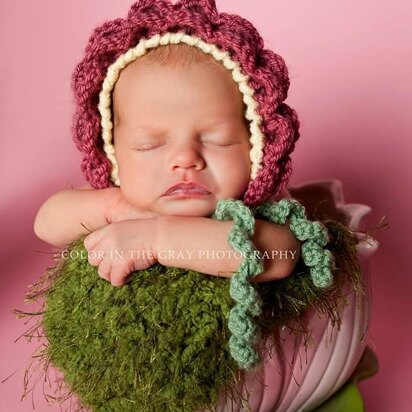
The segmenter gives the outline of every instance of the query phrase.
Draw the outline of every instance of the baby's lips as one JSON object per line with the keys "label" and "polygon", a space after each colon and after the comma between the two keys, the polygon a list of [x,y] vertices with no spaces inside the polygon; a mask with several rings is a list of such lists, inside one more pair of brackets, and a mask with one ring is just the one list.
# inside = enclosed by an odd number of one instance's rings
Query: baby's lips
{"label": "baby's lips", "polygon": [[198,183],[193,181],[189,181],[191,182],[179,182],[175,184],[168,188],[168,189],[165,193],[165,195],[169,195],[173,193],[173,192],[184,193],[194,193],[209,194],[210,192],[205,187]]}

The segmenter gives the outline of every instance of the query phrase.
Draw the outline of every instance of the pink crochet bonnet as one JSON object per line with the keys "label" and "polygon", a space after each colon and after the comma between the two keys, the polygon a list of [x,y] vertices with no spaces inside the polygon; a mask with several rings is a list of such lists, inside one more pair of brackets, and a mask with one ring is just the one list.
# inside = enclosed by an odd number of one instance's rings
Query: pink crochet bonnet
{"label": "pink crochet bonnet", "polygon": [[73,138],[78,149],[84,154],[81,169],[91,186],[98,189],[120,184],[112,136],[111,105],[111,93],[122,69],[152,48],[172,44],[184,43],[197,48],[213,57],[230,71],[233,79],[238,85],[246,107],[245,116],[249,123],[251,148],[250,152],[251,176],[243,201],[250,208],[268,200],[278,200],[287,185],[291,172],[290,155],[299,136],[299,122],[296,112],[285,103],[289,86],[288,72],[283,58],[272,51],[264,48],[263,40],[253,25],[245,19],[235,14],[219,13],[216,8],[215,0],[181,0],[174,4],[168,0],[139,0],[132,5],[125,19],[119,18],[106,22],[94,30],[85,49],[85,56],[76,67],[72,77],[72,87],[75,95],[76,107],[72,128]]}

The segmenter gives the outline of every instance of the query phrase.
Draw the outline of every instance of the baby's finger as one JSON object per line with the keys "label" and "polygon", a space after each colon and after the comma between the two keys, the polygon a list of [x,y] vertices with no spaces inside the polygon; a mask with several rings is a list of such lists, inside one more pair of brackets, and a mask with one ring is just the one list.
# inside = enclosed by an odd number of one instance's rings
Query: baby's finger
{"label": "baby's finger", "polygon": [[110,282],[110,276],[112,267],[111,262],[107,260],[103,260],[100,264],[98,268],[98,273],[100,277]]}
{"label": "baby's finger", "polygon": [[117,272],[113,273],[113,271],[110,276],[110,281],[113,286],[118,287],[122,286],[125,284],[127,277],[124,272]]}
{"label": "baby's finger", "polygon": [[125,263],[118,263],[112,265],[110,279],[112,285],[115,286],[121,286],[125,284],[127,280],[128,277],[133,270],[129,268],[127,264]]}
{"label": "baby's finger", "polygon": [[103,250],[93,249],[89,249],[87,255],[89,264],[93,266],[99,266],[104,259],[105,255]]}
{"label": "baby's finger", "polygon": [[86,249],[89,250],[93,248],[99,242],[103,235],[104,227],[93,232],[85,237],[83,243]]}

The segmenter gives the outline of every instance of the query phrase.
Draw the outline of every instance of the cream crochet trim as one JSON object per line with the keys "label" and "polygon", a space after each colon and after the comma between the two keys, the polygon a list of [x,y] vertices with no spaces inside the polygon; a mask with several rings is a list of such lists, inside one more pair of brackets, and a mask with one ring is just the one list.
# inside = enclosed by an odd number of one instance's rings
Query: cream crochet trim
{"label": "cream crochet trim", "polygon": [[102,136],[104,143],[104,150],[112,165],[111,179],[115,185],[120,186],[117,160],[115,156],[115,149],[112,143],[112,134],[113,124],[111,118],[111,93],[117,80],[118,80],[120,73],[129,63],[146,54],[148,49],[170,44],[186,43],[188,45],[197,47],[204,52],[209,54],[224,65],[231,73],[233,80],[238,84],[240,92],[243,94],[243,100],[246,106],[245,118],[249,120],[251,137],[250,136],[251,148],[250,152],[251,168],[251,179],[254,179],[260,169],[263,156],[264,134],[260,131],[261,117],[257,111],[258,104],[254,98],[254,91],[248,84],[249,76],[242,73],[239,63],[235,62],[230,58],[229,53],[221,50],[216,45],[206,43],[199,38],[179,32],[180,33],[167,33],[162,36],[158,34],[148,39],[142,39],[136,46],[131,48],[125,53],[119,56],[115,62],[109,66],[99,97],[99,101],[98,108],[101,115]]}

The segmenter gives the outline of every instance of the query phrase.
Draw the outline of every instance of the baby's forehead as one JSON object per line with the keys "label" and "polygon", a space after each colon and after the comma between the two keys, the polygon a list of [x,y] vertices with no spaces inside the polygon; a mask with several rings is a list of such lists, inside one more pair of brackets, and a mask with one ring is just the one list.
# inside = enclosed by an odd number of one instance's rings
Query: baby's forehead
{"label": "baby's forehead", "polygon": [[198,48],[182,43],[181,44],[161,46],[151,49],[144,55],[131,62],[121,72],[119,78],[114,87],[113,94],[116,96],[119,92],[118,84],[124,83],[143,71],[140,69],[149,69],[154,66],[159,66],[173,70],[186,70],[196,66],[215,70],[216,74],[226,76],[229,82],[235,83],[228,69],[225,68],[222,63],[218,62],[210,55],[202,51]]}
{"label": "baby's forehead", "polygon": [[[148,53],[128,64],[121,72],[112,92],[112,111],[115,124],[118,124],[120,120],[120,114],[124,117],[121,101],[128,92],[130,83],[134,79],[147,73],[153,72],[153,68],[163,68],[167,70],[157,70],[156,73],[157,78],[173,70],[181,72],[199,67],[203,69],[207,69],[210,74],[218,76],[232,88],[233,93],[236,93],[239,100],[243,106],[243,97],[238,88],[237,84],[233,79],[230,71],[223,66],[223,64],[217,61],[210,55],[195,47],[182,43],[182,44],[162,46],[150,49]],[[140,94],[139,99],[145,100],[145,94]]]}

